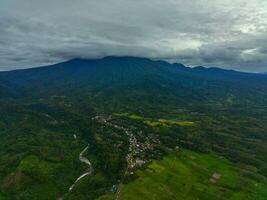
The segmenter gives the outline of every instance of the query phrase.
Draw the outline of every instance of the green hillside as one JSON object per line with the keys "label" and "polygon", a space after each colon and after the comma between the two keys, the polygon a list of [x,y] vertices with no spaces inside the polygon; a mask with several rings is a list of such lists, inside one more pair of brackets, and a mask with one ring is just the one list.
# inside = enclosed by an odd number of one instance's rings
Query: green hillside
{"label": "green hillside", "polygon": [[66,200],[121,199],[171,199],[209,200],[225,199],[266,200],[267,156],[267,77],[263,75],[244,73],[213,68],[188,68],[180,64],[174,64],[142,58],[126,57],[108,57],[100,60],[90,60],[76,59],[51,66],[0,73],[0,199],[21,200],[41,200],[62,199]]}

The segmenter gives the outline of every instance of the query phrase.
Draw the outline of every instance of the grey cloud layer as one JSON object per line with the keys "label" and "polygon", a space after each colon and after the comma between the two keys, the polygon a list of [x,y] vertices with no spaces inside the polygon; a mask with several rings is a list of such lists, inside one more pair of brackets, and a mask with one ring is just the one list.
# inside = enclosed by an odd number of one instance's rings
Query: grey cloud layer
{"label": "grey cloud layer", "polygon": [[148,57],[156,59],[164,59],[173,62],[181,62],[188,65],[218,66],[248,71],[267,71],[267,2],[263,0],[189,0],[105,0],[48,0],[44,1],[38,0],[1,0],[0,5],[0,70],[4,70],[42,65],[58,62],[76,57],[95,58],[110,55],[122,56],[126,55]]}

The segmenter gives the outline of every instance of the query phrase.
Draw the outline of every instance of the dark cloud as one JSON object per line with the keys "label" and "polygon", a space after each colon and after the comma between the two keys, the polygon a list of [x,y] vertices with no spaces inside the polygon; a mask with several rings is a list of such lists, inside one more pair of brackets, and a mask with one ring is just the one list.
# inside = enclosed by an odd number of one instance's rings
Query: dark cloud
{"label": "dark cloud", "polygon": [[38,0],[2,0],[0,4],[0,70],[4,70],[49,64],[77,57],[88,58],[97,58],[110,55],[124,56],[126,55],[148,57],[155,59],[162,59],[174,62],[180,62],[192,66],[197,65],[218,66],[246,71],[267,71],[267,2],[263,0],[253,0],[249,1],[243,0],[167,0],[163,1],[159,0],[89,0],[48,0],[44,1]]}

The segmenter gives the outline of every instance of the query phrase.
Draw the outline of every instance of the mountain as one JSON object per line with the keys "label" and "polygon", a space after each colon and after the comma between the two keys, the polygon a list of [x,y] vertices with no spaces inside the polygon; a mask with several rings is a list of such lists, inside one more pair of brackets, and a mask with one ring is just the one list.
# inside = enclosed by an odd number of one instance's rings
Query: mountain
{"label": "mountain", "polygon": [[190,68],[178,63],[171,64],[163,61],[154,61],[146,58],[128,57],[106,57],[102,59],[75,59],[53,65],[0,73],[0,139],[2,143],[0,149],[0,199],[69,199],[227,199],[261,199],[266,195],[267,189],[267,127],[266,123],[267,105],[267,76],[260,74],[245,73],[231,70],[200,67]]}
{"label": "mountain", "polygon": [[[29,69],[9,71],[0,73],[2,80],[6,80],[18,84],[26,84],[31,82],[38,83],[49,81],[59,82],[63,80],[79,82],[86,81],[88,84],[90,81],[94,84],[98,83],[99,79],[105,80],[105,82],[112,81],[110,82],[133,81],[144,78],[144,76],[154,75],[169,76],[173,77],[178,75],[197,76],[205,79],[209,76],[213,76],[213,79],[220,79],[237,80],[251,78],[249,79],[259,78],[266,79],[259,74],[253,74],[240,72],[232,70],[226,70],[218,68],[207,68],[199,66],[192,69],[181,64],[177,63],[172,64],[162,61],[154,61],[145,58],[129,57],[106,57],[102,59],[91,60],[83,59],[74,59],[61,63],[49,66],[39,67]],[[132,77],[127,77],[130,73]],[[214,77],[219,74],[219,77]]]}
{"label": "mountain", "polygon": [[[168,91],[177,95],[187,95],[189,99],[193,95],[204,101],[211,100],[211,96],[216,99],[220,95],[225,95],[230,92],[238,93],[237,95],[243,98],[248,98],[254,90],[265,91],[267,87],[265,77],[261,75],[237,72],[238,71],[225,70],[217,68],[204,68],[199,67],[192,69],[176,63],[172,64],[162,61],[154,61],[145,58],[127,57],[108,57],[96,60],[76,59],[54,65],[29,69],[4,72],[0,73],[1,87],[6,88],[2,90],[4,94],[14,95],[19,92],[23,96],[27,96],[29,91],[29,97],[34,95],[39,96],[44,96],[56,94],[83,94],[88,92],[95,94],[102,90],[123,89],[120,91],[129,91],[124,89],[130,86],[134,86],[139,85],[142,91],[144,87],[152,86],[149,88],[157,91],[162,94]],[[10,90],[7,88],[13,88]]]}

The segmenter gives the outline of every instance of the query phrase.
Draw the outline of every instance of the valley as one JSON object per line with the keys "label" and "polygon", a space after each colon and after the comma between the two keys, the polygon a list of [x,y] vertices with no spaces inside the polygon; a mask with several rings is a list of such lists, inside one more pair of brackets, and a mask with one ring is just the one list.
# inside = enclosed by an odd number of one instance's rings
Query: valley
{"label": "valley", "polygon": [[[244,73],[232,71],[203,68],[192,69],[181,65],[135,57],[108,57],[95,60],[76,59],[50,66],[0,73],[0,200],[52,200],[61,197],[65,200],[116,200],[136,199],[197,200],[264,200],[267,192],[267,113],[267,79],[264,75]],[[217,74],[222,74],[218,80]]]}

